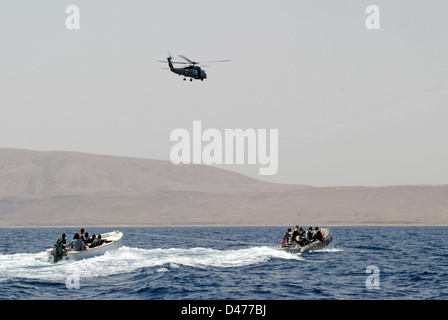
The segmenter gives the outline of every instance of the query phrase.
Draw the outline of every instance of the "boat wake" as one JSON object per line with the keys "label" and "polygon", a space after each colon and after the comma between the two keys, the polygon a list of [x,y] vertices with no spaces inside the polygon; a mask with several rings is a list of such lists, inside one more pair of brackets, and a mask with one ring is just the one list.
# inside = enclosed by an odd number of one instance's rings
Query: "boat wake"
{"label": "boat wake", "polygon": [[74,274],[87,278],[93,278],[133,272],[143,268],[155,268],[155,272],[167,272],[172,268],[179,268],[181,265],[201,269],[206,269],[211,267],[222,268],[234,268],[266,263],[274,259],[303,260],[302,256],[280,251],[272,247],[263,246],[231,250],[219,250],[201,247],[186,249],[171,248],[167,249],[146,249],[124,246],[118,249],[107,252],[103,255],[77,261],[63,261],[56,264],[49,263],[45,252],[32,254],[21,253],[6,255],[0,255],[0,282],[15,279],[30,279],[59,282]]}
{"label": "boat wake", "polygon": [[325,252],[340,252],[345,251],[341,248],[333,247],[326,247],[318,251]]}

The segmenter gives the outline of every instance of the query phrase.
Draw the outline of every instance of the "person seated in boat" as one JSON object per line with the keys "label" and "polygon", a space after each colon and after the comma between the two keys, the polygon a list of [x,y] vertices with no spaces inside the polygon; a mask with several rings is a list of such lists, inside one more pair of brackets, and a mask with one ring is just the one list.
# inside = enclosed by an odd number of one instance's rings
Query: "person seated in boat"
{"label": "person seated in boat", "polygon": [[92,237],[89,238],[88,243],[85,244],[89,247],[92,247],[92,244],[95,239],[96,239],[96,235],[94,234],[93,233]]}
{"label": "person seated in boat", "polygon": [[75,233],[74,237],[73,238],[74,240],[76,235],[78,235],[78,239],[79,238],[82,240],[84,240],[84,230],[83,227],[80,231],[80,232]]}
{"label": "person seated in boat", "polygon": [[323,239],[321,231],[316,226],[314,230],[313,231],[311,227],[310,228],[308,232],[309,234],[311,231],[310,238],[310,242],[318,241],[322,241]]}
{"label": "person seated in boat", "polygon": [[297,242],[297,238],[299,235],[299,227],[300,226],[296,225],[294,230],[292,232],[292,236],[293,242]]}
{"label": "person seated in boat", "polygon": [[[85,231],[83,227],[82,229],[81,227],[80,232],[77,233],[80,240],[81,239],[82,241],[86,240],[84,238],[84,231]],[[74,237],[73,239],[75,239]]]}
{"label": "person seated in boat", "polygon": [[306,245],[306,241],[305,240],[302,236],[298,235],[297,236],[295,240],[295,241],[298,245],[302,246]]}
{"label": "person seated in boat", "polygon": [[90,237],[89,236],[88,232],[85,232],[84,235],[84,240],[83,240],[86,245],[88,246],[92,243],[93,239]]}
{"label": "person seated in boat", "polygon": [[302,227],[300,227],[299,230],[298,234],[298,238],[297,243],[301,246],[307,245],[309,242],[306,237],[306,234]]}
{"label": "person seated in boat", "polygon": [[314,233],[313,238],[315,242],[317,240],[322,241],[323,239],[323,237],[321,231],[317,228],[319,227],[316,227]]}
{"label": "person seated in boat", "polygon": [[81,251],[86,249],[86,245],[85,244],[77,232],[74,236],[74,238],[66,247],[74,251]]}
{"label": "person seated in boat", "polygon": [[309,227],[309,228],[306,234],[306,239],[307,237],[308,242],[312,242],[313,240],[313,232],[312,227]]}
{"label": "person seated in boat", "polygon": [[91,248],[102,245],[103,241],[101,238],[101,235],[99,235],[95,237],[90,245],[90,249]]}
{"label": "person seated in boat", "polygon": [[298,225],[296,225],[294,230],[292,231],[292,235],[291,237],[292,243],[295,243],[300,245],[303,246],[303,237],[301,236],[300,229]]}
{"label": "person seated in boat", "polygon": [[291,228],[288,228],[288,229],[284,236],[282,243],[282,245],[287,245],[292,243],[292,233]]}

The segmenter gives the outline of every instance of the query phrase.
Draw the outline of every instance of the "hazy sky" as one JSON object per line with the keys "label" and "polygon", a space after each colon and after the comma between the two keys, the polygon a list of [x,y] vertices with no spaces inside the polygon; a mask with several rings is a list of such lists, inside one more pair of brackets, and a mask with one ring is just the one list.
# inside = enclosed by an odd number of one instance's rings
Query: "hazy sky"
{"label": "hazy sky", "polygon": [[[173,129],[184,128],[191,132],[193,120],[200,120],[204,129],[279,129],[278,173],[272,176],[258,176],[259,165],[221,166],[262,180],[317,186],[427,184],[448,184],[448,36],[446,18],[448,1],[371,0],[333,1],[300,0],[282,1],[111,1],[52,0],[26,1],[5,0],[0,3],[1,74],[0,79],[0,147],[39,150],[59,150],[132,157],[168,160],[174,143],[168,140]],[[183,54],[196,61],[231,59],[230,63],[214,64],[206,70],[209,79],[202,81],[184,81],[156,60],[166,59],[168,49],[174,55]],[[367,30],[366,25],[366,6],[376,4],[380,10],[380,30]],[[67,30],[67,5],[77,5],[80,10],[80,30]]]}

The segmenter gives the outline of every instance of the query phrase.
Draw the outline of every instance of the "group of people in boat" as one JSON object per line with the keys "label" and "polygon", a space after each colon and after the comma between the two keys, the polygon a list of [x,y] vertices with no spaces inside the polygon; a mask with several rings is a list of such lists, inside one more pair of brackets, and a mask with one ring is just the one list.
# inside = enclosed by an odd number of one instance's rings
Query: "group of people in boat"
{"label": "group of people in boat", "polygon": [[303,230],[303,228],[296,225],[294,229],[288,228],[283,238],[282,245],[286,245],[297,244],[301,246],[304,246],[312,242],[317,241],[322,241],[324,236],[321,230],[317,226],[313,231],[312,227],[308,227],[308,231]]}
{"label": "group of people in boat", "polygon": [[90,238],[88,232],[84,232],[84,229],[82,228],[79,233],[75,233],[73,239],[68,243],[66,243],[66,235],[64,232],[58,239],[55,246],[58,251],[63,251],[64,249],[76,251],[80,251],[85,250],[88,248],[92,248],[97,246],[101,246],[102,244],[108,242],[102,239],[101,240],[101,235],[94,235]]}

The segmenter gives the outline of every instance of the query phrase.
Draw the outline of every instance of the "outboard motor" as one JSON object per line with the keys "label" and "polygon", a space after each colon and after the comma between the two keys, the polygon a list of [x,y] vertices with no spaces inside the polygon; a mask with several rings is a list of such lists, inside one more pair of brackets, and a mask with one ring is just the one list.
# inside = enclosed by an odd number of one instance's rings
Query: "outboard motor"
{"label": "outboard motor", "polygon": [[61,245],[57,244],[55,244],[51,253],[52,257],[53,263],[55,263],[61,260],[62,260],[63,253],[63,249]]}

